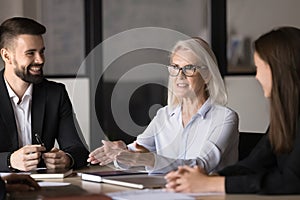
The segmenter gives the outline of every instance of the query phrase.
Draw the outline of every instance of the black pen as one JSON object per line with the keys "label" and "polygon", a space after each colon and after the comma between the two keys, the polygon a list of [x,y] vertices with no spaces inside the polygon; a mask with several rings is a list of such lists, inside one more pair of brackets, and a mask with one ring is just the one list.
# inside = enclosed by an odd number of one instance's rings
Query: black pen
{"label": "black pen", "polygon": [[39,144],[42,146],[44,146],[44,144],[41,139],[39,135],[36,133],[35,136],[36,140],[38,143]]}

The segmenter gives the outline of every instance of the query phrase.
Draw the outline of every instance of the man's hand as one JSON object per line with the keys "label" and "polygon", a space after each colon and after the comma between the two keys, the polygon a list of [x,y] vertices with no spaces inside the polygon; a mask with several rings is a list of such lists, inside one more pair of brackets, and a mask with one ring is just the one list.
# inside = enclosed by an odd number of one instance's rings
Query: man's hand
{"label": "man's hand", "polygon": [[71,164],[71,159],[65,152],[54,147],[54,148],[50,149],[52,150],[48,152],[43,154],[43,158],[47,168],[50,169],[67,168],[69,168]]}
{"label": "man's hand", "polygon": [[6,182],[6,188],[7,192],[19,191],[23,191],[36,190],[40,189],[40,187],[35,180],[28,175],[20,174],[12,174],[8,175],[1,178]]}
{"label": "man's hand", "polygon": [[34,169],[38,167],[37,166],[39,162],[43,151],[46,151],[46,148],[44,146],[38,145],[27,145],[23,147],[11,154],[10,161],[11,167],[23,171],[29,171]]}
{"label": "man's hand", "polygon": [[115,141],[113,142],[102,140],[103,146],[99,147],[89,154],[89,159],[88,157],[87,162],[90,162],[91,164],[95,164],[99,163],[101,165],[106,165],[113,161],[118,154],[122,151],[126,150],[127,148],[126,144],[122,141]]}

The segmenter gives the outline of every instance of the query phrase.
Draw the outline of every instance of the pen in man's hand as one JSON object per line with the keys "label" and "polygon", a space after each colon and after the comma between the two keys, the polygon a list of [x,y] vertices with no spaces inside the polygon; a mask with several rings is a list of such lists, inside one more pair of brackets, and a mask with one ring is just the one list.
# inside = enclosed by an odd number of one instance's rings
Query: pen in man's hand
{"label": "pen in man's hand", "polygon": [[35,136],[36,140],[38,143],[39,144],[42,146],[44,146],[44,144],[41,139],[39,135],[36,133]]}

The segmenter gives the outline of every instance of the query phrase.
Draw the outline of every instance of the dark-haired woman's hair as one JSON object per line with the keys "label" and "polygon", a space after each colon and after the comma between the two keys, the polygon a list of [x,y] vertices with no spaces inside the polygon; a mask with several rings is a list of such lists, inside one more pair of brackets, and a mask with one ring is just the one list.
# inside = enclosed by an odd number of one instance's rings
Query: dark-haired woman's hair
{"label": "dark-haired woman's hair", "polygon": [[289,152],[292,150],[297,129],[297,121],[299,117],[299,106],[300,84],[299,77],[300,79],[300,29],[293,27],[280,27],[282,28],[275,29],[259,37],[254,43],[255,50],[263,61],[269,64],[272,72],[272,86],[270,102],[270,118],[269,139],[275,153],[279,154]]}

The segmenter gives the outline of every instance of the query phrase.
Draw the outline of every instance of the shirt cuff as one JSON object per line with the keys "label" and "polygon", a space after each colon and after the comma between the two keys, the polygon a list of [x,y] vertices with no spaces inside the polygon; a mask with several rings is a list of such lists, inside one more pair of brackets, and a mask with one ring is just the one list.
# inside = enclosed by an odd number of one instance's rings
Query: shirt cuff
{"label": "shirt cuff", "polygon": [[11,162],[10,157],[11,159],[12,152],[10,152],[7,156],[7,165],[8,167],[11,172],[17,172],[20,171],[16,169],[11,166]]}
{"label": "shirt cuff", "polygon": [[154,161],[154,166],[152,167],[147,166],[146,168],[146,172],[147,170],[149,174],[165,174],[173,170],[172,164],[175,162],[175,159],[166,158],[162,156],[158,155],[154,153],[155,163]]}
{"label": "shirt cuff", "polygon": [[117,162],[117,160],[112,161],[114,162],[114,166],[119,169],[126,170],[130,169],[130,167],[128,166]]}
{"label": "shirt cuff", "polygon": [[69,157],[71,162],[69,168],[73,168],[75,163],[75,162],[72,156],[70,156],[72,155],[66,152],[64,153]]}

